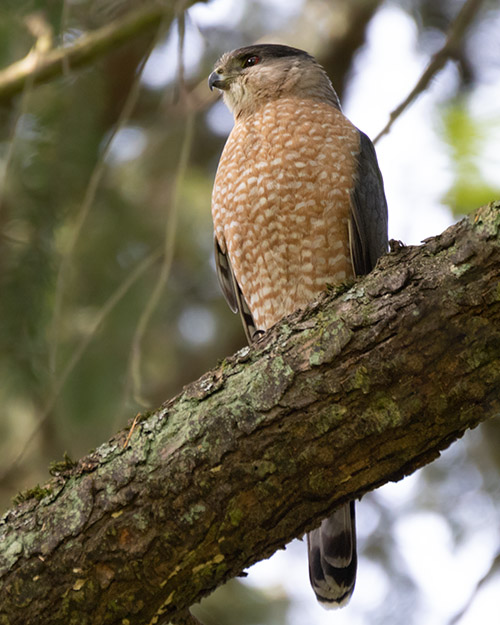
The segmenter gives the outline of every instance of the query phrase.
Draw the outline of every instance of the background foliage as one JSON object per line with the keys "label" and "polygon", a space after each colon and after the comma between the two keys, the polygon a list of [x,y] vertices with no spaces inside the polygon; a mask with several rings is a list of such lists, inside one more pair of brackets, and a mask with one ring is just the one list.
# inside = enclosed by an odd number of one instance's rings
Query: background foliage
{"label": "background foliage", "polygon": [[[36,86],[28,82],[20,94],[0,100],[0,493],[4,509],[17,490],[46,480],[48,464],[65,453],[78,458],[127,423],[137,412],[158,405],[244,343],[243,331],[221,297],[212,262],[211,185],[230,121],[205,84],[214,61],[223,51],[259,40],[281,42],[309,49],[325,65],[348,109],[385,107],[382,122],[399,102],[384,85],[398,86],[390,65],[381,65],[372,34],[381,30],[393,57],[399,56],[398,42],[411,34],[411,53],[425,62],[443,43],[451,22],[463,3],[455,0],[337,0],[251,1],[211,0],[181,12],[189,3],[177,3],[179,20],[145,31],[77,70],[65,66],[59,77]],[[500,592],[498,566],[500,503],[500,424],[492,422],[458,443],[439,461],[397,487],[386,487],[366,498],[360,507],[361,564],[358,591],[349,609],[332,616],[315,607],[306,579],[303,549],[296,542],[266,570],[257,565],[252,588],[233,582],[201,607],[204,622],[244,624],[312,622],[363,623],[415,623],[478,623],[476,612],[492,592]],[[416,209],[431,235],[441,231],[436,215],[451,210],[455,217],[500,196],[498,145],[500,138],[500,113],[491,103],[500,99],[500,10],[494,1],[484,3],[445,71],[422,98],[433,147],[447,160],[442,171],[431,171],[431,154],[422,151],[417,128],[405,128],[404,118],[379,145],[380,164],[386,177],[391,219]],[[7,67],[38,47],[69,45],[82,34],[111,23],[138,5],[126,0],[7,0],[0,9],[0,67]],[[431,198],[417,181],[439,177],[440,191]],[[404,172],[391,168],[390,151],[395,146],[407,168]],[[370,67],[372,91],[363,90],[363,64]],[[396,13],[409,30],[398,33],[392,29]],[[373,135],[382,127],[376,114],[373,128],[362,127]],[[498,613],[492,611],[482,624],[497,623]],[[420,73],[409,66],[410,88]],[[399,171],[397,184],[391,184],[391,171]],[[410,237],[395,228],[394,238]]]}

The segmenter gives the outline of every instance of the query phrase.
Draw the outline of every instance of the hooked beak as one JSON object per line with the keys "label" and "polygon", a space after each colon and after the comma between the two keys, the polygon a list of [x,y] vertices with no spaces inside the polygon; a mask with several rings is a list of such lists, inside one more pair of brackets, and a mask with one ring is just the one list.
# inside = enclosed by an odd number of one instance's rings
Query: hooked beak
{"label": "hooked beak", "polygon": [[226,76],[220,72],[214,71],[210,74],[208,81],[209,87],[212,92],[214,87],[221,90],[228,90],[229,88],[230,77]]}

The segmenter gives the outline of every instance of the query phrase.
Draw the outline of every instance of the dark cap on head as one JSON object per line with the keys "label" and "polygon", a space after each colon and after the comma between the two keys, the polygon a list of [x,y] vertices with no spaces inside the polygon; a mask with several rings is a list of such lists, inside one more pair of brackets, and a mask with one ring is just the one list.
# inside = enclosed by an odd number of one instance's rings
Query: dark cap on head
{"label": "dark cap on head", "polygon": [[296,56],[312,58],[308,53],[300,49],[284,45],[276,44],[256,44],[237,49],[229,53],[232,56],[237,57],[241,57],[249,55],[261,55],[270,58],[292,57]]}

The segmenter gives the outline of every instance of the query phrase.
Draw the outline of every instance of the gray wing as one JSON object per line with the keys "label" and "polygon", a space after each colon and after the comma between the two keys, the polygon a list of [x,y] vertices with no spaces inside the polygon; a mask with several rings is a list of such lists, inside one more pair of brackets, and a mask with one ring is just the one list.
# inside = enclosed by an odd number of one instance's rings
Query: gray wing
{"label": "gray wing", "polygon": [[351,253],[355,274],[362,275],[369,273],[375,265],[378,258],[387,251],[388,241],[388,219],[387,206],[382,177],[378,164],[374,147],[370,139],[360,131],[360,149],[354,189],[351,197],[352,205],[352,217],[350,225],[350,241]]}
{"label": "gray wing", "polygon": [[229,257],[221,249],[216,236],[214,238],[215,264],[220,285],[225,298],[231,310],[235,313],[239,312],[248,342],[251,343],[258,338],[259,332],[256,327],[252,315],[234,275]]}

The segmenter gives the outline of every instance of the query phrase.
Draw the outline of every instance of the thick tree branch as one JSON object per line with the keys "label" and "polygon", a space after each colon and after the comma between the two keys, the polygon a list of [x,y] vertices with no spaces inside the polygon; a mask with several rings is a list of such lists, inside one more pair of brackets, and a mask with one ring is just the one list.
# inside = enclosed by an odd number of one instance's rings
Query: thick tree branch
{"label": "thick tree branch", "polygon": [[72,467],[58,466],[57,477],[37,495],[6,514],[0,525],[0,624],[38,623],[151,624],[177,616],[204,594],[315,525],[335,506],[391,480],[396,480],[429,462],[468,428],[500,413],[500,203],[486,207],[419,247],[400,248],[383,258],[374,271],[347,290],[333,292],[309,309],[284,320],[253,349],[245,348],[136,425],[128,442],[126,430]]}
{"label": "thick tree branch", "polygon": [[[175,17],[177,11],[175,2],[172,0],[168,3],[150,1],[145,8],[130,12],[110,23],[92,32],[86,33],[70,45],[41,51],[36,46],[25,58],[0,71],[0,99],[7,99],[22,91],[27,84],[40,83],[62,75],[70,69],[74,69],[87,65],[123,44],[159,26],[163,22],[168,25]],[[185,1],[182,5],[183,11],[196,1]]]}

